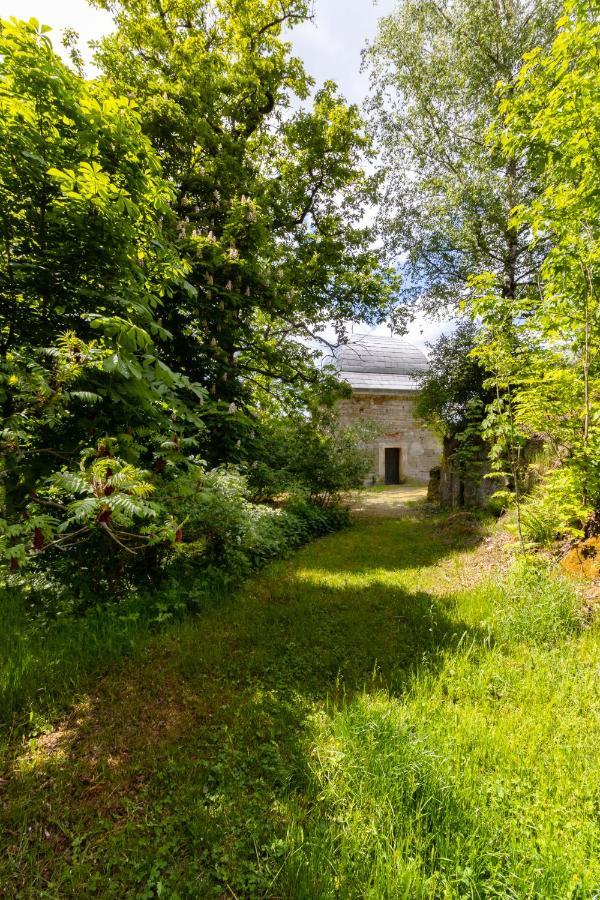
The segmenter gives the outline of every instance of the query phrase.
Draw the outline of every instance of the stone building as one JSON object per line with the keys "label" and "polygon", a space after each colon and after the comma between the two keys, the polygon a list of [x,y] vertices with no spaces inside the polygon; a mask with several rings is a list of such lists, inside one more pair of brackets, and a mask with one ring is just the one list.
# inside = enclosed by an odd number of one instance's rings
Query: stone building
{"label": "stone building", "polygon": [[373,423],[377,433],[371,446],[373,463],[368,483],[400,484],[407,479],[427,483],[431,469],[439,464],[442,449],[440,439],[426,426],[414,418],[414,407],[418,389],[414,374],[427,369],[428,363],[425,356],[419,349],[399,339],[369,335],[352,335],[350,341],[336,352],[336,363],[340,380],[347,382],[352,389],[352,398],[341,400],[339,408],[341,425],[346,426],[360,421]]}

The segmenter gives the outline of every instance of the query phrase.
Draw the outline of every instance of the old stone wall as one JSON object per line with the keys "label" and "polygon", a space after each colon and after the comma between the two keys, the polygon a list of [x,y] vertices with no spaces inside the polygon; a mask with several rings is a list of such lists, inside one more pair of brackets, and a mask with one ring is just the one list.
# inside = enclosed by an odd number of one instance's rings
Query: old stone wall
{"label": "old stone wall", "polygon": [[439,463],[442,449],[440,441],[433,432],[414,418],[414,395],[383,395],[355,393],[351,398],[341,401],[339,406],[340,422],[342,426],[353,424],[359,421],[373,423],[377,434],[371,446],[373,466],[369,481],[381,482],[385,481],[385,447],[396,447],[400,449],[400,466],[403,479],[411,479],[427,483],[431,468]]}
{"label": "old stone wall", "polygon": [[431,470],[428,491],[428,499],[439,502],[441,506],[451,509],[470,508],[485,508],[492,494],[507,487],[506,479],[502,477],[488,477],[491,470],[486,448],[482,447],[481,451],[473,461],[471,472],[465,473],[460,471],[453,457],[457,447],[456,441],[448,440],[444,442],[443,458],[440,464]]}

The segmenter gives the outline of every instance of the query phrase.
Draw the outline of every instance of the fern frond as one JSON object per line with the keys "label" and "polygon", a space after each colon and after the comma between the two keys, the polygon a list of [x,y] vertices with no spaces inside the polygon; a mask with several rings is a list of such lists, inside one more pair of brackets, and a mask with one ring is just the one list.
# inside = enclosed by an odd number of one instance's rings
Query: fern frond
{"label": "fern frond", "polygon": [[75,494],[80,493],[89,493],[90,487],[85,479],[81,476],[71,472],[59,472],[54,475],[53,482],[58,488]]}
{"label": "fern frond", "polygon": [[101,402],[102,398],[99,394],[89,391],[72,391],[68,393],[70,397],[78,399],[85,403],[94,404]]}

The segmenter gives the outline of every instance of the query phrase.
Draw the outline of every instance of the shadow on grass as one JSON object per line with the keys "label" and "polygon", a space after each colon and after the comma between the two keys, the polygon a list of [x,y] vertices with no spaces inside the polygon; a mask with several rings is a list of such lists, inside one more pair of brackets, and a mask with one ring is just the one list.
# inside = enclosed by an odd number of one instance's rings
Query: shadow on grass
{"label": "shadow on grass", "polygon": [[60,727],[17,756],[4,797],[1,820],[5,835],[0,881],[14,885],[17,897],[122,896],[239,897],[309,897],[289,857],[297,848],[297,823],[335,830],[314,775],[314,716],[328,714],[376,688],[398,695],[422,668],[434,673],[443,658],[468,634],[471,641],[482,638],[456,617],[455,601],[397,585],[390,573],[432,565],[450,550],[474,544],[478,536],[440,529],[434,538],[431,519],[370,523],[315,543],[287,564],[276,565],[255,580],[223,610],[212,611],[158,639],[108,677]]}
{"label": "shadow on grass", "polygon": [[[334,573],[372,572],[377,570],[386,569],[398,572],[435,565],[449,554],[457,551],[473,549],[483,540],[487,533],[484,523],[468,513],[461,513],[451,516],[440,514],[419,503],[411,513],[401,518],[360,518],[352,529],[337,534],[334,543],[327,538],[319,541],[318,568]],[[307,554],[302,552],[298,556],[298,566],[302,566]],[[317,568],[310,556],[309,567]]]}

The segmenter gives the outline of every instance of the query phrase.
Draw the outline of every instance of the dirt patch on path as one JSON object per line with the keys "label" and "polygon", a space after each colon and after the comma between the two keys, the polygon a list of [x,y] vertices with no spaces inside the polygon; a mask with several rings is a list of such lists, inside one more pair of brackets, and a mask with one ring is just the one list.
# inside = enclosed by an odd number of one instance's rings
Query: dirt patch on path
{"label": "dirt patch on path", "polygon": [[407,484],[381,487],[376,489],[366,489],[349,494],[345,499],[353,515],[358,517],[395,518],[403,516],[410,512],[411,508],[414,503],[425,501],[427,496],[427,485],[411,485]]}

